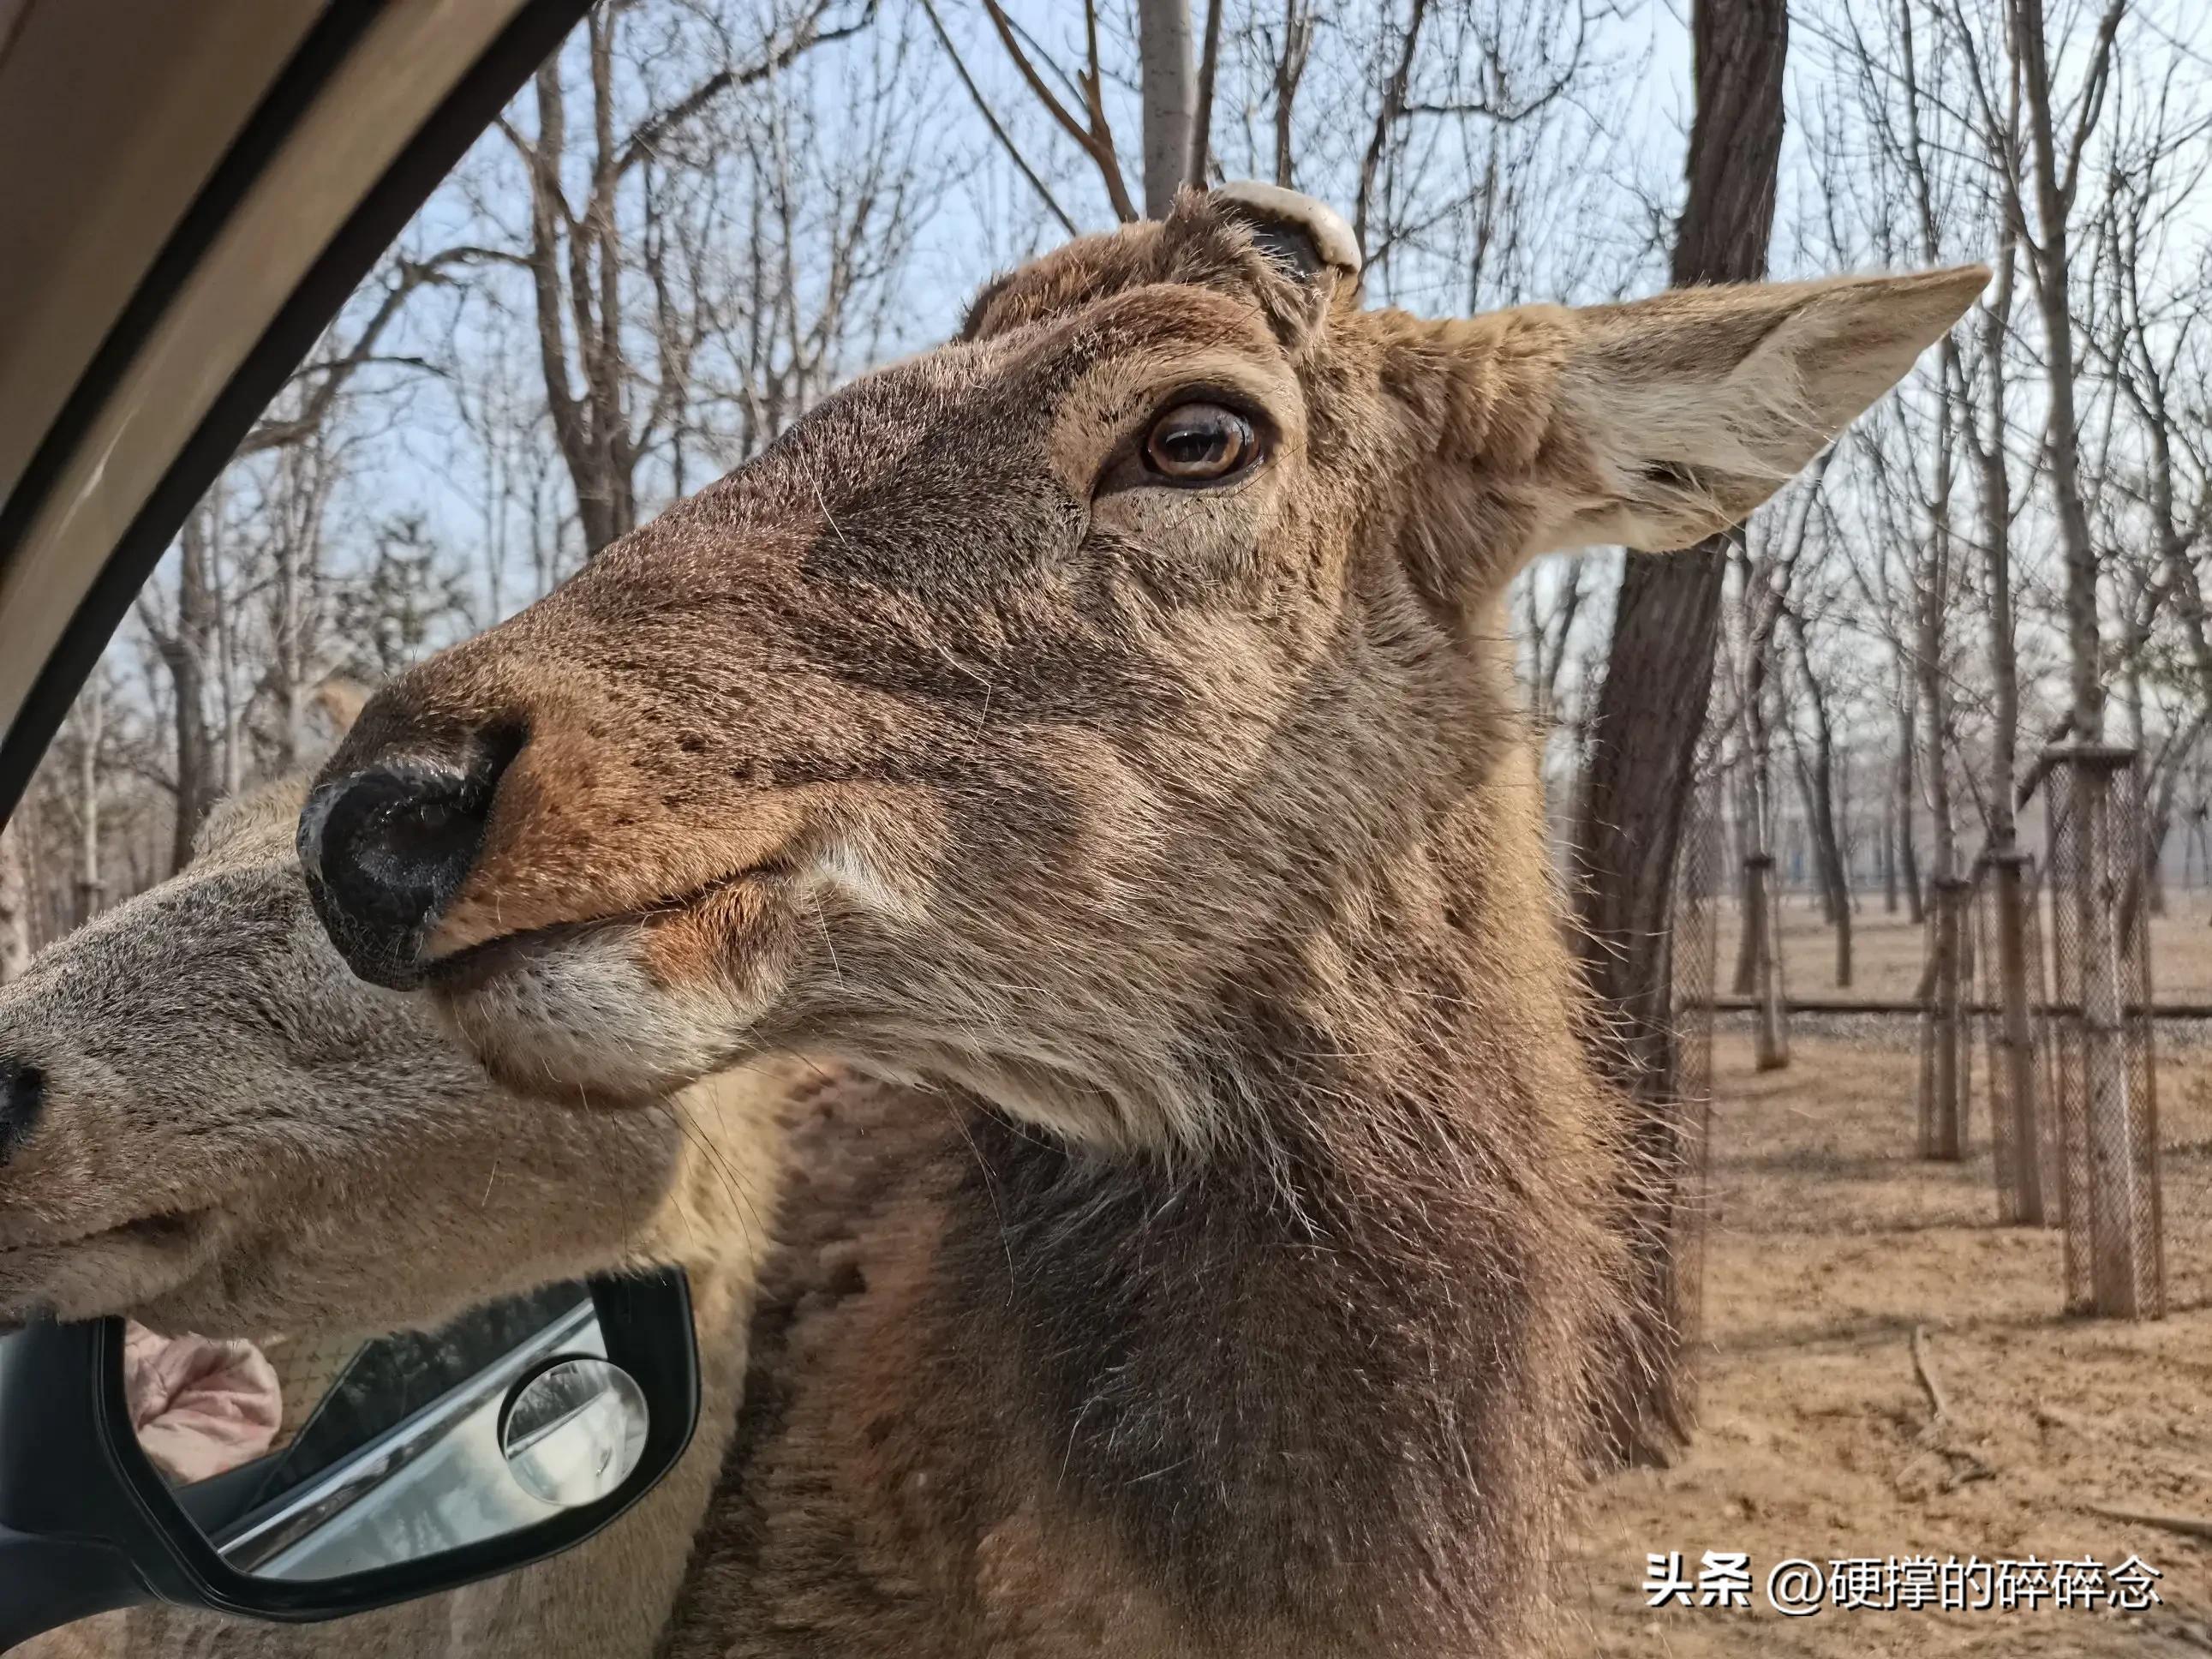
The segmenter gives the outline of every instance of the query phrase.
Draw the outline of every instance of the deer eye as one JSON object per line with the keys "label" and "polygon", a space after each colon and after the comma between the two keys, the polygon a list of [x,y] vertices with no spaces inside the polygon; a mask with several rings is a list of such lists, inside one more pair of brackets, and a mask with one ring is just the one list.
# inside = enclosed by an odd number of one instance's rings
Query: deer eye
{"label": "deer eye", "polygon": [[1249,466],[1259,455],[1261,444],[1252,424],[1245,417],[1218,404],[1195,401],[1174,407],[1158,417],[1146,437],[1142,455],[1149,472],[1176,483],[1205,483],[1220,481]]}

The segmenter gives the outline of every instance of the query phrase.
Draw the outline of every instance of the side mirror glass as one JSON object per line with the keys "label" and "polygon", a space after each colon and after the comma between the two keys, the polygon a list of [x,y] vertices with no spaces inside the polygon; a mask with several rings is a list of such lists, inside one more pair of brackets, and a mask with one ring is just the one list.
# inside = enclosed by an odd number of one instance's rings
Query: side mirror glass
{"label": "side mirror glass", "polygon": [[498,1440],[508,1472],[522,1492],[556,1508],[574,1508],[597,1501],[617,1489],[641,1460],[648,1434],[651,1410],[641,1389],[626,1370],[603,1358],[565,1354],[544,1361],[511,1390],[502,1411]]}
{"label": "side mirror glass", "polygon": [[[0,1645],[92,1611],[147,1596],[283,1621],[325,1619],[433,1593],[511,1570],[579,1543],[626,1510],[675,1465],[696,1425],[698,1382],[687,1285],[679,1270],[568,1284],[477,1309],[436,1333],[380,1338],[286,1376],[283,1428],[268,1450],[227,1468],[221,1455],[196,1455],[189,1437],[198,1422],[221,1428],[237,1412],[219,1397],[194,1417],[188,1387],[175,1386],[200,1356],[127,1353],[123,1322],[32,1328],[0,1340]],[[165,1364],[179,1411],[149,1398],[148,1374]],[[9,1569],[11,1547],[38,1561],[46,1589]],[[248,1348],[252,1379],[273,1375]]]}

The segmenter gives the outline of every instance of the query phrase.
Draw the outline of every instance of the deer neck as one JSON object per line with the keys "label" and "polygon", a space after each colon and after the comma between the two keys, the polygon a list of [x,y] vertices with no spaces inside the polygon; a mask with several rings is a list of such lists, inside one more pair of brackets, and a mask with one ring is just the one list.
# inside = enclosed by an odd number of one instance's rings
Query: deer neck
{"label": "deer neck", "polygon": [[1591,1322],[1605,1303],[1609,1257],[1599,1219],[1610,1170],[1592,1131],[1596,1097],[1571,1030],[1571,980],[1545,872],[1532,771],[1510,763],[1454,807],[1352,908],[1390,920],[1384,936],[1297,918],[1304,934],[1219,993],[1203,1022],[1236,1133],[1188,1159],[1089,1153],[984,1113],[947,1257],[972,1297],[963,1317],[1001,1324],[1015,1354],[1011,1377],[1073,1500],[1194,1612],[1243,1630],[1302,1631],[1376,1653],[1397,1652],[1407,1633],[1494,1642],[1532,1603],[1522,1576],[1570,1481]]}

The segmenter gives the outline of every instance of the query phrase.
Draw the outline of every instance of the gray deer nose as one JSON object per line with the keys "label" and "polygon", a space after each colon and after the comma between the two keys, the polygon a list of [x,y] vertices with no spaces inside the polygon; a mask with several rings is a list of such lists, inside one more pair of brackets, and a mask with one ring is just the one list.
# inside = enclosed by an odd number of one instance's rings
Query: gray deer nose
{"label": "gray deer nose", "polygon": [[516,740],[477,744],[466,762],[423,758],[397,758],[322,782],[311,794],[299,822],[298,846],[313,905],[337,949],[359,978],[395,988],[414,988],[423,981],[422,941],[477,860],[501,776],[520,746]]}
{"label": "gray deer nose", "polygon": [[45,1077],[40,1069],[29,1062],[7,1054],[0,1054],[0,1165],[5,1165],[15,1147],[30,1134],[40,1116],[44,1104]]}

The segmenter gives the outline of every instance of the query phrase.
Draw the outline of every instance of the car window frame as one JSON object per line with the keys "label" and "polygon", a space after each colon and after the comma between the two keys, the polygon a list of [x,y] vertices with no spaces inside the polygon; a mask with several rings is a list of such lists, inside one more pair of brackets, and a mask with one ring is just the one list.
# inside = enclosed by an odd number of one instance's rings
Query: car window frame
{"label": "car window frame", "polygon": [[[12,814],[78,693],[189,514],[320,336],[416,212],[538,65],[556,51],[588,9],[589,0],[480,0],[507,17],[349,210],[196,422],[173,435],[169,460],[112,544],[88,556],[98,563],[0,735],[0,826]],[[84,476],[88,447],[181,294],[335,82],[374,37],[386,8],[373,0],[332,0],[185,212],[118,319],[0,510],[0,595],[68,478]],[[0,644],[10,631],[0,613]]]}

